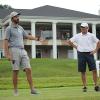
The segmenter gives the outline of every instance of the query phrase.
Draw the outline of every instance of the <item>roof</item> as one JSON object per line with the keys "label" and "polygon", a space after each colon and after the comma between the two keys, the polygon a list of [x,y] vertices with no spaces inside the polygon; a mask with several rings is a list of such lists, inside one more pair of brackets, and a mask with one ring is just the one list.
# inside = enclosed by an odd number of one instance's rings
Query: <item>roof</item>
{"label": "roof", "polygon": [[8,15],[13,11],[15,11],[20,12],[22,16],[42,16],[57,17],[72,17],[87,18],[100,18],[100,16],[98,15],[91,14],[78,11],[67,9],[57,7],[46,5],[44,6],[43,6],[33,9],[8,9],[10,10],[4,9],[0,9],[0,18],[2,19],[6,17]]}

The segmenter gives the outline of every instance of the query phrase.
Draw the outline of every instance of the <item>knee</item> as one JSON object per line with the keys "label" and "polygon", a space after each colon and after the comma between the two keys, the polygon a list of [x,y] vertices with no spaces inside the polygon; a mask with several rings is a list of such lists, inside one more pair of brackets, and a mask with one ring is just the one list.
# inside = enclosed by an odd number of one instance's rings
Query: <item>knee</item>
{"label": "knee", "polygon": [[31,73],[31,68],[26,68],[23,70],[27,73]]}
{"label": "knee", "polygon": [[97,73],[97,70],[94,70],[91,72],[96,73]]}

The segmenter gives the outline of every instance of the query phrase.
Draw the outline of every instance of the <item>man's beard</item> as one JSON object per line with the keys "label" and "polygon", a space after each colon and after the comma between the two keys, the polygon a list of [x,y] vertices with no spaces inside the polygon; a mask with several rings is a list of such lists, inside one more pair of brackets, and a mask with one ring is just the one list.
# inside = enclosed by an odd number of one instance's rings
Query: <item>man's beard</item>
{"label": "man's beard", "polygon": [[19,19],[15,20],[14,21],[15,24],[19,24]]}

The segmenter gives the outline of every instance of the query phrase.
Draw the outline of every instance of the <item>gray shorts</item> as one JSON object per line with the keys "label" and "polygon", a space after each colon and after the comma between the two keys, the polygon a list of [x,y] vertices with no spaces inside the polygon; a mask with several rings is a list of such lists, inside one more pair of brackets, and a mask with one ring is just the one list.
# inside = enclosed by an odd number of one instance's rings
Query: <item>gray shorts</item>
{"label": "gray shorts", "polygon": [[10,52],[12,57],[12,61],[11,62],[13,71],[14,70],[19,70],[19,68],[22,68],[24,70],[26,68],[31,68],[30,63],[30,62],[29,58],[25,49],[17,48],[12,47],[11,49],[10,47]]}

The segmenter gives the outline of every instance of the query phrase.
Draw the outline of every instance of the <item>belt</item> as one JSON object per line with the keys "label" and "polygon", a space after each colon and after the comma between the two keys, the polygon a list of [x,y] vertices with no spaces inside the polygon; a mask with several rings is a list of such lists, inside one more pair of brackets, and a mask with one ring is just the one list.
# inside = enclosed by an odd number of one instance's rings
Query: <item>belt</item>
{"label": "belt", "polygon": [[77,51],[80,53],[92,53],[90,52],[81,52]]}
{"label": "belt", "polygon": [[11,46],[8,48],[13,48],[24,49],[23,47],[17,46]]}

